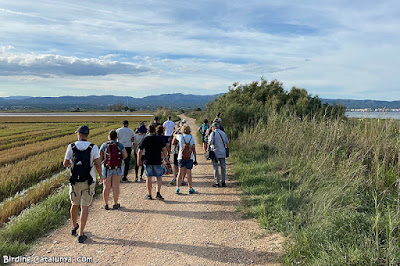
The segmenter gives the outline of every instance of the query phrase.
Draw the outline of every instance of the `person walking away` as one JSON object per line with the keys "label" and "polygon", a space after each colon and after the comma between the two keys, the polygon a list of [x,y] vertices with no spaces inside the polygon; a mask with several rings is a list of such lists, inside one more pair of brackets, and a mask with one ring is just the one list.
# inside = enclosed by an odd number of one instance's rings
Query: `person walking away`
{"label": "person walking away", "polygon": [[[168,120],[163,123],[163,126],[165,130],[165,136],[168,136],[169,138],[168,143],[171,143],[172,141],[172,133],[174,132],[175,128],[175,123],[172,121],[171,120],[172,118],[170,114],[168,117]],[[170,144],[167,148],[169,154],[170,152],[171,154],[171,146]]]}
{"label": "person walking away", "polygon": [[159,117],[157,116],[155,116],[153,120],[152,126],[153,124],[155,128],[160,125],[161,125],[159,122]]}
{"label": "person walking away", "polygon": [[169,141],[170,137],[165,135],[165,128],[161,125],[160,125],[156,127],[156,135],[162,138],[166,146],[167,151],[169,151],[170,144]]}
{"label": "person walking away", "polygon": [[[138,159],[137,161],[138,155],[139,145],[146,135],[147,131],[147,129],[143,122],[141,123],[137,130],[138,131],[134,136],[134,149],[135,169],[135,182],[138,182],[139,180],[139,170]],[[144,166],[140,166],[140,181],[143,181]]]}
{"label": "person walking away", "polygon": [[187,174],[187,177],[189,189],[189,194],[193,194],[195,192],[192,186],[192,175],[191,170],[192,172],[193,165],[197,165],[197,157],[195,147],[195,140],[191,134],[191,130],[189,125],[184,125],[181,130],[183,134],[180,135],[178,134],[174,136],[174,140],[180,141],[179,142],[178,165],[179,169],[179,173],[178,177],[177,186],[174,193],[180,193],[180,186],[182,178]]}
{"label": "person walking away", "polygon": [[118,202],[120,191],[120,182],[121,176],[123,172],[122,161],[128,157],[128,153],[124,147],[120,142],[117,142],[117,134],[116,130],[111,130],[108,135],[109,140],[101,145],[100,150],[100,158],[102,162],[102,177],[99,182],[103,184],[103,199],[105,204],[103,209],[109,210],[108,204],[110,191],[112,188],[113,194],[113,203],[114,201],[113,209],[117,209],[121,206]]}
{"label": "person walking away", "polygon": [[[172,168],[173,166],[173,171],[174,177],[170,183],[170,185],[175,185],[177,176],[178,176],[178,163],[179,145],[179,141],[174,138],[173,139],[171,142],[171,146],[174,145],[174,149],[172,150],[173,156],[173,163]],[[182,134],[179,127],[173,133],[172,137],[177,134]]]}
{"label": "person walking away", "polygon": [[224,187],[226,186],[225,182],[226,172],[226,160],[225,162],[226,154],[226,150],[229,146],[229,141],[226,135],[223,131],[219,129],[219,124],[214,122],[212,125],[212,132],[209,138],[209,144],[211,148],[215,154],[215,159],[213,159],[214,179],[214,187],[220,187],[220,180],[219,171],[218,167],[220,166],[221,170],[221,186]]}
{"label": "person walking away", "polygon": [[163,127],[165,128],[165,135],[170,137],[175,129],[175,124],[172,120],[171,122],[172,117],[170,116],[168,116],[168,120],[163,123]]}
{"label": "person walking away", "polygon": [[[156,199],[165,200],[160,193],[162,182],[163,167],[162,166],[162,156],[167,158],[167,152],[164,141],[158,136],[156,136],[156,130],[153,124],[148,126],[149,131],[149,135],[147,135],[139,145],[138,158],[138,165],[140,166],[144,165],[145,172],[147,177],[146,188],[147,186],[147,192],[146,199],[152,200],[152,177],[155,176],[157,180],[156,193]],[[142,155],[144,151],[145,153],[142,161]]]}
{"label": "person walking away", "polygon": [[128,156],[124,161],[124,171],[122,175],[122,181],[127,182],[128,182],[127,175],[128,177],[128,173],[130,166],[131,154],[133,145],[132,144],[134,141],[134,131],[127,126],[129,126],[129,122],[125,119],[122,123],[123,126],[117,130],[118,137],[118,141],[124,146]]}
{"label": "person walking away", "polygon": [[[89,211],[89,207],[92,201],[95,191],[96,176],[95,175],[95,167],[100,177],[102,177],[101,168],[101,163],[99,151],[97,145],[93,144],[88,141],[89,129],[87,126],[80,126],[75,132],[77,135],[77,141],[68,145],[65,155],[63,165],[67,167],[71,166],[70,184],[69,193],[71,203],[70,216],[71,214],[72,228],[71,233],[74,237],[78,235],[78,242],[82,243],[88,238],[84,233],[84,229],[87,222]],[[80,225],[77,223],[79,207],[81,205]],[[79,234],[76,233],[79,228]]]}
{"label": "person walking away", "polygon": [[201,137],[203,144],[203,148],[206,153],[208,146],[208,135],[207,133],[210,126],[207,119],[204,119],[203,123],[199,128],[199,132],[201,133]]}

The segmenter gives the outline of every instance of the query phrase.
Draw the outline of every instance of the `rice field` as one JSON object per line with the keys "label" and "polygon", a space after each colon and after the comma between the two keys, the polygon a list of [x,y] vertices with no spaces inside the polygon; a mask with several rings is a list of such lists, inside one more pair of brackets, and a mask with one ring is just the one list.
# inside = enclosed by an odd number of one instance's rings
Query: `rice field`
{"label": "rice field", "polygon": [[148,122],[152,117],[114,116],[0,116],[0,225],[4,224],[13,216],[17,215],[23,210],[47,197],[68,181],[68,174],[64,171],[62,164],[67,145],[76,140],[75,130],[81,125],[87,125],[90,129],[89,141],[99,146],[106,141],[109,130],[119,128],[122,120],[129,120],[131,129],[137,127],[141,121]]}

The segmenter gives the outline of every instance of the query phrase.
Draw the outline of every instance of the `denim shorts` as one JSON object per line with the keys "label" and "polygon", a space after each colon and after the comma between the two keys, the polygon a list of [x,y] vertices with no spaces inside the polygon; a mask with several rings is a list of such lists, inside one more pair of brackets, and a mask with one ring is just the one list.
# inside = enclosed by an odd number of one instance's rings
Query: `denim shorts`
{"label": "denim shorts", "polygon": [[163,174],[163,169],[162,165],[148,165],[144,164],[144,169],[147,177],[153,177],[151,176],[161,177]]}
{"label": "denim shorts", "polygon": [[123,172],[123,167],[121,168],[112,169],[108,169],[102,165],[102,178],[106,178],[111,176],[114,175],[121,176]]}
{"label": "denim shorts", "polygon": [[189,170],[193,168],[193,160],[189,160],[179,159],[178,162],[179,168],[186,167],[186,169],[190,169]]}

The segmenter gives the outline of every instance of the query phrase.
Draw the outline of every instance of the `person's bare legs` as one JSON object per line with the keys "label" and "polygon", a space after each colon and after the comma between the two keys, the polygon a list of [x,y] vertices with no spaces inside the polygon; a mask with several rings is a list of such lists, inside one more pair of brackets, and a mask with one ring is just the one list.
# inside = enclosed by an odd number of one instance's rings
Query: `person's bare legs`
{"label": "person's bare legs", "polygon": [[203,142],[203,148],[206,153],[208,147],[206,146],[208,146],[207,143]]}
{"label": "person's bare legs", "polygon": [[79,231],[79,236],[81,236],[83,235],[83,231],[84,229],[88,218],[89,206],[81,206],[80,224]]}
{"label": "person's bare legs", "polygon": [[157,193],[160,193],[161,188],[162,184],[162,177],[156,177],[157,181],[157,185],[156,190]]}
{"label": "person's bare legs", "polygon": [[152,187],[152,177],[147,177],[146,183],[146,187],[147,189],[148,195],[151,195]]}
{"label": "person's bare legs", "polygon": [[116,205],[118,202],[120,191],[120,182],[121,176],[116,175],[112,175],[111,178],[113,194],[114,205]]}
{"label": "person's bare legs", "polygon": [[70,212],[72,222],[72,226],[74,229],[77,225],[77,221],[79,208],[79,205],[71,205]]}
{"label": "person's bare legs", "polygon": [[181,183],[183,179],[186,174],[186,169],[187,171],[186,167],[183,167],[179,168],[179,171],[177,183],[177,187],[179,188]]}
{"label": "person's bare legs", "polygon": [[188,187],[191,188],[192,186],[192,171],[191,169],[187,169],[186,171],[188,183]]}
{"label": "person's bare legs", "polygon": [[103,199],[105,204],[108,205],[110,191],[112,186],[112,184],[111,179],[112,181],[112,176],[109,177],[103,181]]}

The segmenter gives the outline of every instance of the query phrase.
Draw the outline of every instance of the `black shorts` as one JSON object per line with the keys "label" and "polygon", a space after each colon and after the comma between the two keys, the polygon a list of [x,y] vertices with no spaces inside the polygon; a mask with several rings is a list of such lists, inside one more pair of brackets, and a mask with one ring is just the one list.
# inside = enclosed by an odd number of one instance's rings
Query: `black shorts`
{"label": "black shorts", "polygon": [[178,166],[178,154],[174,154],[174,160],[173,164],[177,166]]}

